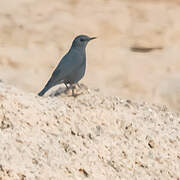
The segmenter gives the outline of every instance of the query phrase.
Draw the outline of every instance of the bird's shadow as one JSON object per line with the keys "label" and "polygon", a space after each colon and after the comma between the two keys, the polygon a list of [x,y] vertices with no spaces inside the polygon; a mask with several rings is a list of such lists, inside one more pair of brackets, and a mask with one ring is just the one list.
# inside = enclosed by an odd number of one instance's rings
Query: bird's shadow
{"label": "bird's shadow", "polygon": [[67,93],[67,89],[63,87],[59,87],[58,89],[51,92],[49,96],[52,97],[56,97],[61,95],[62,94],[66,94]]}

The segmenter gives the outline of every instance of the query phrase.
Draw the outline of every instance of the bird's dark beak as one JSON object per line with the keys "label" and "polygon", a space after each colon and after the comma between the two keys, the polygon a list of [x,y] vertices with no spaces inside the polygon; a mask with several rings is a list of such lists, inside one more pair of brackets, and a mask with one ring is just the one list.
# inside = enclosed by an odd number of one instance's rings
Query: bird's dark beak
{"label": "bird's dark beak", "polygon": [[96,37],[92,37],[88,39],[90,40],[88,41],[98,38]]}

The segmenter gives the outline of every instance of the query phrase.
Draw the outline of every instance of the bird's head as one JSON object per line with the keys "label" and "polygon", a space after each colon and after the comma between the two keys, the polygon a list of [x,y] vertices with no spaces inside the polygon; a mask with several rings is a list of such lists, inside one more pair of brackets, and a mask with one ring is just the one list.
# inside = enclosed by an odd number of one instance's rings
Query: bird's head
{"label": "bird's head", "polygon": [[80,35],[78,36],[73,40],[72,47],[79,48],[84,48],[85,49],[89,41],[94,40],[92,39],[96,39],[96,37],[89,37],[86,35]]}

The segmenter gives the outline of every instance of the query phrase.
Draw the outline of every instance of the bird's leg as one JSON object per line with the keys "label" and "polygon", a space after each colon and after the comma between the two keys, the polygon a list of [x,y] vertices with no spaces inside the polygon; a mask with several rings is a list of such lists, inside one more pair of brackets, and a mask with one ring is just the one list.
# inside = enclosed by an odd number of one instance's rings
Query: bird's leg
{"label": "bird's leg", "polygon": [[70,84],[68,87],[67,84],[65,84],[67,88],[65,91],[66,93],[70,88],[72,91],[72,96],[74,97],[76,97],[81,94],[76,94],[75,92],[76,86],[75,82],[74,84]]}
{"label": "bird's leg", "polygon": [[78,83],[77,82],[77,86],[81,89],[81,85]]}
{"label": "bird's leg", "polygon": [[79,94],[75,94],[75,92],[76,84],[70,84],[70,86],[68,88],[72,90],[72,96],[75,97]]}
{"label": "bird's leg", "polygon": [[71,87],[71,85],[68,86],[68,83],[64,83],[65,87],[66,85],[66,90],[65,88],[64,93],[67,93],[68,91]]}
{"label": "bird's leg", "polygon": [[70,89],[69,88],[68,84],[66,83],[64,83],[66,87],[66,90]]}
{"label": "bird's leg", "polygon": [[[83,93],[76,93],[74,92],[76,88],[76,85],[79,85],[77,83],[75,84],[73,84],[71,88],[72,90],[72,96],[75,97],[76,97],[82,94]],[[80,86],[80,88],[81,88],[81,87]]]}

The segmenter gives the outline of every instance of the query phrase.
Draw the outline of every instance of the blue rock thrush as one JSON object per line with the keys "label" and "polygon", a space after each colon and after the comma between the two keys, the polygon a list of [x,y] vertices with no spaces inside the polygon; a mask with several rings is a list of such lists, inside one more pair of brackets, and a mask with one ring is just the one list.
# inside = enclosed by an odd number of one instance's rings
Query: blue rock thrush
{"label": "blue rock thrush", "polygon": [[86,65],[86,52],[85,50],[87,45],[89,41],[94,39],[97,37],[91,37],[91,38],[85,35],[79,35],[73,40],[72,45],[70,49],[67,53],[62,59],[54,71],[50,79],[45,86],[42,91],[37,95],[42,96],[49,90],[49,89],[56,85],[64,83],[67,89],[72,89],[72,95],[75,96],[74,92],[75,84],[76,84],[81,80],[85,73]]}

